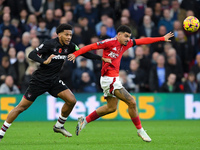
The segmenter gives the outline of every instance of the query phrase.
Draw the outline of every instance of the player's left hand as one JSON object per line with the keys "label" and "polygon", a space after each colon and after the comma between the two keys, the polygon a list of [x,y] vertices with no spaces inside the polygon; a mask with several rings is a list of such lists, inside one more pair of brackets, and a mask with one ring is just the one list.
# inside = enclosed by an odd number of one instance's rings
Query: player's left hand
{"label": "player's left hand", "polygon": [[102,57],[102,59],[103,61],[108,63],[112,63],[112,62],[110,58],[106,58]]}
{"label": "player's left hand", "polygon": [[170,32],[168,33],[164,36],[165,40],[165,41],[170,42],[172,41],[168,39],[172,37],[175,35],[171,32]]}
{"label": "player's left hand", "polygon": [[73,61],[73,64],[75,62],[75,58],[76,58],[74,54],[69,54],[68,56],[68,60],[71,61]]}

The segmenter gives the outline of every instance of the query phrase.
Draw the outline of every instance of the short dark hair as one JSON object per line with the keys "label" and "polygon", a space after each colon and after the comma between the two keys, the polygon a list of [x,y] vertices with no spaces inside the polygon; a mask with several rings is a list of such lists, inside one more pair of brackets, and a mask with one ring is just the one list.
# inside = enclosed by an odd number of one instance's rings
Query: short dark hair
{"label": "short dark hair", "polygon": [[72,26],[68,24],[61,24],[57,27],[56,32],[58,34],[64,31],[65,30],[72,30]]}
{"label": "short dark hair", "polygon": [[118,27],[117,32],[117,33],[120,32],[124,32],[131,33],[131,29],[127,26],[126,25],[122,25]]}

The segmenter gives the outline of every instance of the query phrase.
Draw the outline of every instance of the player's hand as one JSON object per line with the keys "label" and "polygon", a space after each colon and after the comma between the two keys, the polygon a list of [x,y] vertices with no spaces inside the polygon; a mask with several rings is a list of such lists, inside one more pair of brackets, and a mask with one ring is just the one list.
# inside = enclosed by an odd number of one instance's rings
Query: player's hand
{"label": "player's hand", "polygon": [[50,63],[52,59],[52,58],[56,55],[52,54],[48,57],[49,58],[42,63],[45,64],[46,64],[46,65]]}
{"label": "player's hand", "polygon": [[74,54],[69,54],[68,56],[68,60],[71,61],[73,61],[73,64],[75,62],[75,58],[76,58]]}
{"label": "player's hand", "polygon": [[112,62],[110,58],[106,58],[102,57],[102,59],[103,61],[108,63],[112,63]]}
{"label": "player's hand", "polygon": [[170,32],[168,33],[164,36],[165,40],[165,41],[170,42],[172,41],[168,39],[172,37],[175,35],[171,32]]}

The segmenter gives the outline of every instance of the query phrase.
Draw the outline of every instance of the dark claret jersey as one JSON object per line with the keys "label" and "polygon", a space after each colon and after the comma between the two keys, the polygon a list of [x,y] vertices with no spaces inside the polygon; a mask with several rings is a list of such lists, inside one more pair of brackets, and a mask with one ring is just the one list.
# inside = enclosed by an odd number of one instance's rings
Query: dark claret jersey
{"label": "dark claret jersey", "polygon": [[[29,58],[37,62],[39,62],[41,63],[39,68],[34,73],[32,76],[32,80],[30,81],[36,80],[41,82],[39,83],[49,84],[46,82],[51,82],[57,78],[59,77],[59,73],[65,60],[66,60],[68,54],[72,53],[80,49],[72,42],[71,41],[69,45],[61,45],[58,38],[54,38],[56,39],[53,39],[46,41],[43,43],[29,54]],[[90,53],[85,53],[87,54],[83,55],[84,57],[92,59],[101,60],[101,57],[97,55]],[[52,58],[51,62],[48,64],[47,65],[43,64],[44,61],[48,59],[48,57],[52,54],[56,55],[56,56]]]}

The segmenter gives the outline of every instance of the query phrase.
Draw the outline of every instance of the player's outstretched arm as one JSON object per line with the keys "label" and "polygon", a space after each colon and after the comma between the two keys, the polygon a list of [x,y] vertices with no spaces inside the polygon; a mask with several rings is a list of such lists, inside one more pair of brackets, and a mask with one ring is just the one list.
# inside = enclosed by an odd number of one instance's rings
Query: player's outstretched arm
{"label": "player's outstretched arm", "polygon": [[170,38],[174,36],[175,35],[171,32],[168,33],[164,36],[165,40],[165,41],[170,42],[172,41],[168,39],[170,39]]}
{"label": "player's outstretched arm", "polygon": [[155,43],[161,41],[165,41],[169,42],[172,41],[168,39],[172,37],[175,35],[171,32],[165,35],[166,36],[158,37],[148,37],[139,39],[135,39],[135,41],[136,45],[140,45],[149,44]]}

